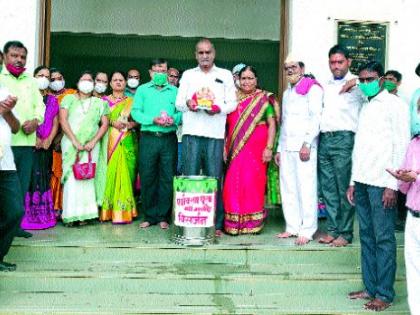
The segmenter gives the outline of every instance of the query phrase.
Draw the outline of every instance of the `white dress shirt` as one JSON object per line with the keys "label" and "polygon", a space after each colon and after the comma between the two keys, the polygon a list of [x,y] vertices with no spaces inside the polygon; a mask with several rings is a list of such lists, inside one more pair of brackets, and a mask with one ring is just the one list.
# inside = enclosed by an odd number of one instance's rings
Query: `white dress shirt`
{"label": "white dress shirt", "polygon": [[3,117],[4,116],[0,115],[0,145],[1,149],[0,166],[0,171],[16,170],[16,166],[15,166],[13,153],[11,149],[11,144],[12,134],[11,129],[9,125]]}
{"label": "white dress shirt", "polygon": [[314,84],[306,95],[301,95],[295,92],[295,87],[289,86],[283,95],[282,110],[282,120],[279,141],[278,152],[285,151],[300,151],[300,150],[305,142],[311,145],[311,147],[316,148],[318,143],[319,127],[322,109],[323,92],[321,87]]}
{"label": "white dress shirt", "polygon": [[[182,131],[182,135],[189,135],[200,136],[209,138],[224,139],[226,119],[226,115],[234,111],[237,105],[236,90],[231,72],[227,70],[219,68],[214,65],[208,73],[204,72],[198,67],[185,71],[182,76],[176,100],[176,108],[183,113]],[[205,87],[209,88],[214,93],[215,97],[214,104],[220,107],[222,113],[216,114],[211,116],[201,110],[197,112],[190,111],[187,106],[186,102],[192,98],[193,94]]]}
{"label": "white dress shirt", "polygon": [[340,94],[339,93],[344,84],[348,81],[357,77],[349,72],[348,72],[344,78],[340,80],[336,80],[332,78],[323,84],[324,92],[324,102],[321,119],[320,128],[321,132],[348,131],[356,132],[357,128],[359,112],[362,104],[365,100],[365,98],[358,86],[354,87],[348,92]]}
{"label": "white dress shirt", "polygon": [[394,170],[399,168],[402,164],[408,144],[410,140],[410,133],[409,114],[408,107],[402,105],[402,100],[385,90],[369,101],[366,101],[362,106],[360,113],[358,127],[355,138],[355,143],[352,157],[353,161],[352,170],[352,183],[357,182],[374,186],[398,190],[397,180],[386,171],[387,167]]}

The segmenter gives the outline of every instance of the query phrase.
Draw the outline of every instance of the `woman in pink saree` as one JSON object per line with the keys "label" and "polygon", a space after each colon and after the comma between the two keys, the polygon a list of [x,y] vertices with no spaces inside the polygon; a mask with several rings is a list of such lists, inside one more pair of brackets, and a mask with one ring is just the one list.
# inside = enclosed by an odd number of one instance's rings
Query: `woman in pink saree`
{"label": "woman in pink saree", "polygon": [[275,134],[275,111],[269,100],[269,95],[264,91],[257,89],[257,75],[254,67],[248,66],[241,70],[239,74],[240,82],[240,89],[238,93],[238,105],[235,111],[228,115],[227,122],[226,156],[227,170],[223,191],[223,197],[225,212],[224,228],[226,233],[234,235],[253,233],[258,233],[262,230],[266,213],[264,206],[265,192],[267,177],[267,163],[271,160]]}

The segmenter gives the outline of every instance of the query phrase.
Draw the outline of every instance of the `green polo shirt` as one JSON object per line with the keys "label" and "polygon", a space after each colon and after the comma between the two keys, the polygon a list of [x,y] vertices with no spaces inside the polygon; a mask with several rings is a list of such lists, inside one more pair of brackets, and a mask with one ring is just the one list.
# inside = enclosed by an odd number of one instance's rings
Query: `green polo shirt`
{"label": "green polo shirt", "polygon": [[[0,84],[8,89],[12,95],[17,97],[17,102],[15,108],[18,117],[21,124],[28,120],[38,119],[39,123],[42,123],[44,119],[45,106],[37,84],[33,77],[26,73],[21,74],[18,78],[14,76],[3,66],[0,76]],[[35,146],[36,142],[36,132],[29,135],[27,135],[20,129],[17,134],[12,135],[12,146]]]}
{"label": "green polo shirt", "polygon": [[[182,118],[182,113],[176,110],[175,103],[177,92],[177,88],[169,84],[164,85],[161,89],[158,89],[151,81],[138,87],[134,99],[134,103],[131,111],[131,115],[135,121],[141,124],[141,131],[160,132],[172,132],[176,131],[177,127],[180,123]],[[166,111],[166,113],[174,119],[174,125],[166,127],[153,124],[154,118],[161,116],[161,111]]]}

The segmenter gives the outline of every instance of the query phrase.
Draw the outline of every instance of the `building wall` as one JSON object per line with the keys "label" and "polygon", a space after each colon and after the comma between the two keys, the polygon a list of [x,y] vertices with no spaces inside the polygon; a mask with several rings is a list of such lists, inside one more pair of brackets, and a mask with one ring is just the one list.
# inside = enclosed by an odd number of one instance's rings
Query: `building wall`
{"label": "building wall", "polygon": [[278,42],[280,34],[280,0],[140,0],[52,0],[52,32],[70,32],[81,33],[85,32],[101,34],[107,33],[116,34],[154,35],[192,37],[203,37],[235,39],[273,40]]}
{"label": "building wall", "polygon": [[28,49],[27,68],[31,72],[38,63],[39,54],[38,52],[39,26],[39,0],[0,0],[0,50],[3,50],[4,45],[7,41],[14,40],[20,40]]}
{"label": "building wall", "polygon": [[119,1],[107,0],[71,0],[52,0],[52,11],[51,65],[61,68],[69,84],[74,84],[81,70],[87,69],[111,72],[116,69],[128,70],[132,67],[138,68],[143,75],[142,82],[149,81],[148,68],[150,60],[157,57],[162,57],[168,60],[170,65],[182,70],[194,67],[197,63],[194,56],[195,45],[199,37],[210,37],[216,48],[216,64],[221,67],[230,68],[240,62],[254,65],[260,73],[260,84],[266,89],[277,92],[278,82],[280,22],[280,0],[236,0],[232,1],[222,0],[123,0]]}
{"label": "building wall", "polygon": [[420,10],[420,0],[355,0],[351,1],[339,0],[290,0],[290,30],[289,47],[291,51],[301,56],[307,66],[307,70],[323,78],[330,74],[328,67],[328,51],[337,41],[337,20],[351,20],[389,22],[388,35],[386,69],[394,69],[400,71],[403,75],[402,91],[407,95],[411,95],[415,88],[420,86],[418,77],[414,74],[414,69],[420,61],[420,43],[419,39],[420,21],[418,17]]}

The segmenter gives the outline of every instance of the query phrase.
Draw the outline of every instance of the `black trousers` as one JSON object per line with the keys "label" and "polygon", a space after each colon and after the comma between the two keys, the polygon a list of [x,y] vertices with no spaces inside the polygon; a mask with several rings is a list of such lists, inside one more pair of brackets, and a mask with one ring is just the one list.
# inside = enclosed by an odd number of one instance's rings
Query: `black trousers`
{"label": "black trousers", "polygon": [[142,210],[145,215],[145,220],[152,224],[156,224],[163,221],[169,222],[172,207],[173,193],[173,178],[176,174],[177,154],[177,138],[175,132],[168,134],[141,132],[141,136],[139,142],[139,169],[141,184],[141,192]]}
{"label": "black trousers", "polygon": [[20,225],[21,219],[23,218],[24,212],[22,196],[19,179],[16,171],[0,171],[0,261],[3,261],[4,256],[6,256],[9,250],[16,232]]}

